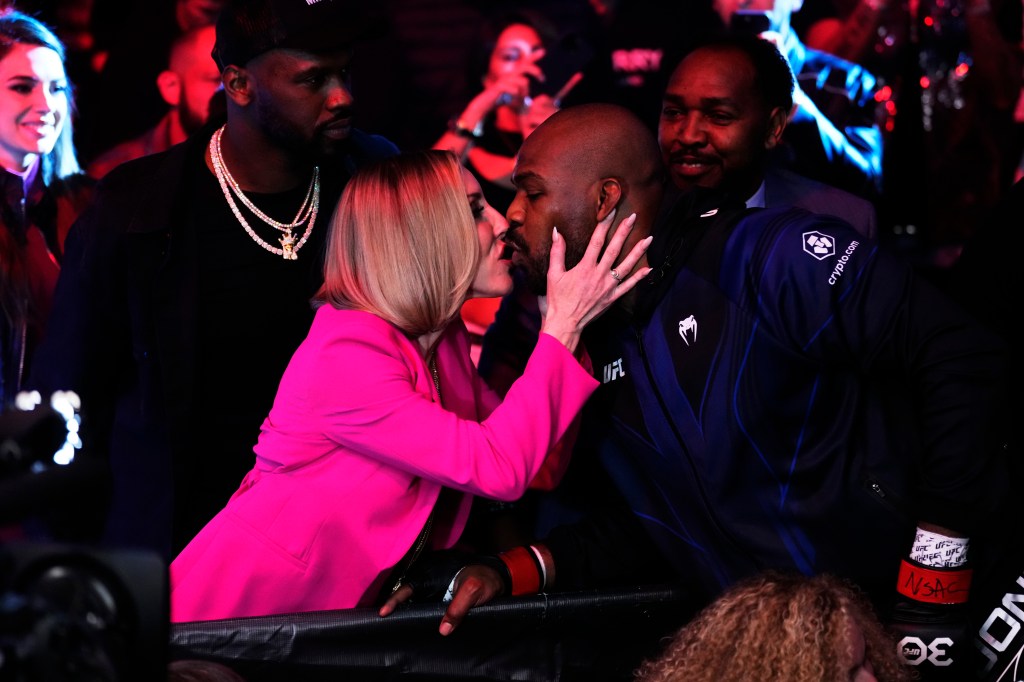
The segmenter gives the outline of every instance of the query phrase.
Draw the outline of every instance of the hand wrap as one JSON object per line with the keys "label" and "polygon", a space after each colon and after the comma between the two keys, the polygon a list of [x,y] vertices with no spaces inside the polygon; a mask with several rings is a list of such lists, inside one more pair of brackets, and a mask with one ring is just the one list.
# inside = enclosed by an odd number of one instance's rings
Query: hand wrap
{"label": "hand wrap", "polygon": [[969,650],[970,642],[967,605],[972,575],[971,569],[966,567],[968,540],[919,531],[910,557],[901,561],[897,583],[897,595],[889,626],[898,639],[899,653],[904,660],[917,668],[922,680],[964,680],[970,677]]}

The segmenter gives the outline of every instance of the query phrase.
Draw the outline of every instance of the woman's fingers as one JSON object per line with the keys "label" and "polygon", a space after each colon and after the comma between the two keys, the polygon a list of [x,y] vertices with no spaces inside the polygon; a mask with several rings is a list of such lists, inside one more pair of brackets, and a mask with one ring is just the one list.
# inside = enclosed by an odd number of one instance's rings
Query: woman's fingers
{"label": "woman's fingers", "polygon": [[545,50],[542,48],[532,52],[523,66],[521,73],[528,74],[543,83],[547,78],[538,63],[544,56]]}
{"label": "woman's fingers", "polygon": [[606,242],[604,250],[600,258],[599,263],[608,265],[609,268],[615,263],[627,238],[632,230],[636,220],[636,214],[634,213],[621,221],[611,236]]}
{"label": "woman's fingers", "polygon": [[488,86],[485,92],[491,93],[492,98],[494,104],[503,103],[501,99],[510,97],[517,100],[522,99],[528,92],[530,82],[528,77],[521,72],[510,72],[503,75]]}
{"label": "woman's fingers", "polygon": [[612,224],[617,213],[617,208],[613,208],[605,218],[598,222],[591,236],[581,262],[597,263],[599,257],[607,239],[608,232]]}
{"label": "woman's fingers", "polygon": [[557,227],[554,227],[552,231],[552,240],[549,255],[548,280],[550,282],[559,280],[566,272],[564,265],[566,246],[563,238],[559,233]]}
{"label": "woman's fingers", "polygon": [[647,267],[636,269],[638,264],[640,263],[653,240],[653,236],[649,236],[636,243],[630,251],[614,268],[615,277],[619,282],[613,293],[614,301],[627,293],[649,275],[653,268]]}
{"label": "woman's fingers", "polygon": [[636,214],[634,213],[622,220],[611,235],[608,234],[617,212],[614,208],[604,219],[599,222],[591,236],[584,257],[588,262],[596,264],[607,264],[608,269],[617,259],[636,221]]}
{"label": "woman's fingers", "polygon": [[582,258],[571,270],[566,271],[564,262],[566,247],[562,234],[554,233],[550,252],[548,276],[548,314],[544,319],[542,330],[554,336],[570,349],[574,349],[583,328],[650,273],[650,268],[637,268],[651,242],[650,238],[641,239],[620,261],[619,255],[636,221],[635,213],[623,219],[611,233],[616,211],[612,211],[596,226]]}
{"label": "woman's fingers", "polygon": [[635,244],[628,254],[615,266],[616,273],[620,279],[624,279],[632,273],[634,269],[642,260],[654,237],[649,236]]}

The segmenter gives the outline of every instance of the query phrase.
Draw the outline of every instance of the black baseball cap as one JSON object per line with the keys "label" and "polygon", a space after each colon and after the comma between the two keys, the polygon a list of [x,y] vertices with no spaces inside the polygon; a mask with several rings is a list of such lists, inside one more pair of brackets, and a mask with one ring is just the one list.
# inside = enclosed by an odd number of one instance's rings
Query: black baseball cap
{"label": "black baseball cap", "polygon": [[378,35],[383,25],[380,16],[360,7],[363,3],[356,0],[230,0],[220,12],[216,25],[216,40],[212,55],[221,70],[230,64],[243,66],[255,57],[274,49],[293,48],[315,53],[341,49],[357,41]]}

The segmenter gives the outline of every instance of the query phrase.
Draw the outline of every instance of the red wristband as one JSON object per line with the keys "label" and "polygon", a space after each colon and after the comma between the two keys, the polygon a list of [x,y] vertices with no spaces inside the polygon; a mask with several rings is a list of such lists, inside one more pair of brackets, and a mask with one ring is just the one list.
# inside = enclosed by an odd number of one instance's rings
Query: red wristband
{"label": "red wristband", "polygon": [[915,601],[937,604],[962,604],[968,601],[972,573],[972,569],[960,568],[944,569],[924,566],[913,561],[901,560],[897,588],[898,593]]}
{"label": "red wristband", "polygon": [[541,586],[541,575],[535,558],[531,550],[526,547],[518,546],[498,555],[508,569],[512,582],[511,594],[515,596],[538,593]]}

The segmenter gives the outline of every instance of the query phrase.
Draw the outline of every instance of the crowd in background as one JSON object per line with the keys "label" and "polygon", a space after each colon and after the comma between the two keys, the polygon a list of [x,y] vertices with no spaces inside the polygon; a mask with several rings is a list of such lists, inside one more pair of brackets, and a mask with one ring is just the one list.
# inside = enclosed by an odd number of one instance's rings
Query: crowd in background
{"label": "crowd in background", "polygon": [[[869,182],[845,186],[873,201],[878,209],[882,236],[926,268],[944,269],[1017,174],[1024,148],[1024,114],[1019,113],[1021,8],[1015,0],[957,3],[923,2],[910,4],[892,1],[808,0],[794,5],[792,27],[806,45],[861,65],[877,82],[867,94],[884,142],[883,166]],[[378,36],[362,47],[354,77],[358,125],[392,139],[401,149],[429,148],[478,91],[499,17],[510,9],[533,11],[544,17],[547,42],[583,43],[595,56],[588,73],[565,101],[608,101],[626,104],[654,127],[668,73],[698,39],[722,25],[714,3],[704,0],[677,3],[568,0],[507,3],[441,0],[392,0],[377,4],[382,22]],[[156,124],[168,109],[157,82],[175,37],[196,25],[212,22],[220,0],[137,2],[129,0],[25,0],[17,6],[47,20],[68,47],[70,76],[78,98],[76,141],[84,166],[116,143],[139,136]],[[989,7],[992,24],[978,28],[967,20]]]}
{"label": "crowd in background", "polygon": [[[747,572],[748,562],[822,566],[853,574],[876,605],[887,604],[893,573],[876,558],[905,556],[907,533],[918,523],[906,568],[968,580],[966,534],[990,540],[1002,530],[977,521],[1004,509],[991,443],[1003,435],[980,427],[1001,412],[990,402],[1016,281],[999,278],[1010,267],[1005,230],[1017,220],[1024,171],[1024,7],[1019,0],[775,0],[769,12],[730,0],[382,1],[348,29],[355,52],[318,50],[316,95],[305,82],[275,80],[289,67],[237,67],[282,46],[215,24],[225,0],[21,0],[13,8],[42,20],[60,40],[12,23],[0,66],[29,63],[52,110],[28,125],[55,132],[52,150],[7,144],[0,122],[7,195],[0,234],[0,395],[7,402],[30,375],[43,386],[76,376],[112,425],[102,443],[114,475],[85,471],[90,483],[112,486],[111,507],[89,503],[106,488],[69,490],[59,505],[27,504],[44,518],[80,503],[84,512],[60,530],[144,546],[172,559],[173,621],[381,604],[385,616],[409,595],[421,549],[449,550],[464,533],[502,558],[473,572],[458,572],[447,587],[456,596],[440,630],[449,635],[465,612],[495,594],[543,591],[559,564],[560,589],[577,577],[559,528],[545,528],[544,510],[525,507],[603,488],[565,474],[567,454],[557,448],[592,447],[632,508],[649,519],[690,519],[645,532],[629,576],[702,580],[710,596]],[[777,622],[745,622],[734,605],[752,597],[790,600],[791,636],[818,653],[836,647],[797,678],[903,679],[907,673],[859,589],[828,577],[792,581],[780,573],[737,582],[637,675],[668,680],[692,664],[714,680],[716,627],[779,630]],[[701,366],[681,356],[697,338],[669,284],[676,258],[706,258],[720,241],[673,239],[664,227],[718,215],[711,224],[749,244],[722,258],[752,279],[730,278],[724,269],[677,276],[700,296],[704,321],[729,308],[719,348],[750,331],[746,350],[709,363],[698,405],[721,398],[720,441],[681,416]],[[844,490],[829,488],[862,465],[904,483],[899,456],[918,447],[932,471],[911,474],[916,507],[906,529],[874,506],[852,512]],[[760,235],[834,232],[850,246],[826,289],[810,291],[812,262],[772,269]],[[266,538],[299,547],[313,568],[329,567],[336,547],[365,533],[364,571],[349,583],[303,569],[287,591],[274,588],[294,565],[269,566],[249,534],[266,521]],[[580,373],[581,330],[647,275],[647,258],[671,275],[630,313],[647,334],[636,348],[598,324]],[[678,378],[679,402],[657,424],[656,407],[600,398],[582,409],[597,379],[614,380],[626,357],[628,386],[644,396],[639,363],[654,363],[651,376]],[[689,507],[701,495],[732,511],[732,491],[768,505],[781,488],[778,523],[715,525]],[[819,453],[827,468],[800,471],[778,486],[755,473],[737,482],[740,454],[751,444],[770,474],[798,431],[801,453]],[[642,454],[674,433],[687,448],[719,449],[704,471],[667,469]],[[588,174],[617,167],[597,202],[610,245],[598,259],[583,217]],[[402,276],[456,280],[454,290],[399,285],[393,256],[411,246]],[[352,509],[314,503],[394,466],[378,492],[365,482],[344,496]],[[415,376],[416,410],[391,410],[392,401],[407,401],[406,384],[378,386],[379,376]],[[693,122],[711,99],[731,110],[739,123]],[[658,314],[669,315],[677,355],[658,355]],[[627,548],[640,534],[614,520],[599,534]],[[253,550],[235,594],[207,576],[223,577]],[[540,523],[529,530],[478,526],[521,513]],[[335,380],[365,348],[363,383]],[[848,449],[867,458],[844,466],[833,439],[858,436]],[[493,469],[460,459],[465,450],[517,466]],[[535,178],[562,178],[535,195],[561,198],[557,210],[534,198]],[[297,133],[327,109],[337,119],[316,125],[313,144]],[[426,429],[437,433],[421,453],[402,437]],[[378,431],[351,427],[396,418],[384,446]],[[566,315],[567,300],[586,300],[585,320]],[[918,628],[902,590],[893,609]],[[216,415],[217,430],[191,429],[199,415]],[[811,412],[829,401],[837,414],[827,422]],[[747,352],[773,371],[746,372]],[[985,322],[944,307],[953,298]],[[522,574],[538,571],[537,584],[522,592]],[[945,547],[963,555],[928,564]],[[863,238],[887,252],[857,252]],[[353,282],[393,272],[363,290]],[[807,241],[807,254],[836,244]],[[738,385],[748,401],[725,399]]]}

